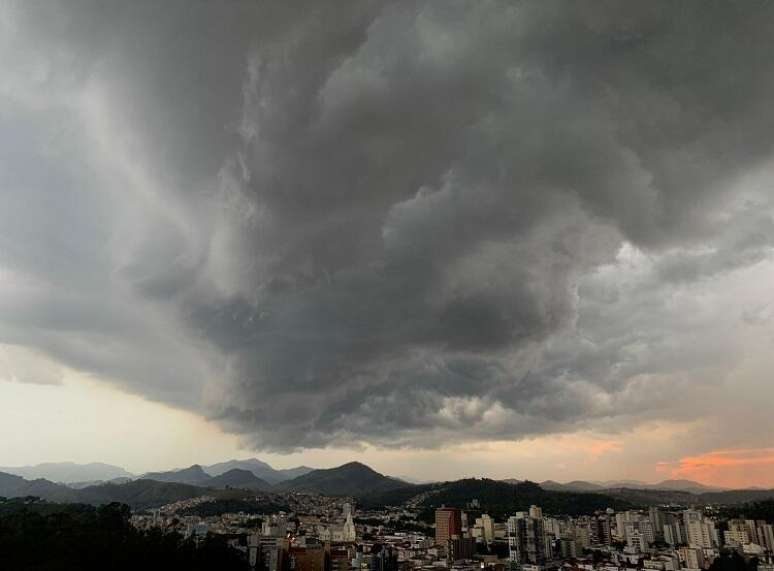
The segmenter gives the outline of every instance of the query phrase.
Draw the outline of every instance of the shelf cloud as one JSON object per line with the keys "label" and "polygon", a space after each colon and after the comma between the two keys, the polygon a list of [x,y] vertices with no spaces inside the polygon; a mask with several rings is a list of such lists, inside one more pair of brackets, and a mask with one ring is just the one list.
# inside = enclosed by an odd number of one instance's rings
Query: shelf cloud
{"label": "shelf cloud", "polygon": [[[204,3],[176,2],[10,2],[0,9],[0,276],[0,343],[97,376],[128,391],[211,418],[256,449],[284,451],[331,446],[436,447],[458,440],[514,439],[594,428],[614,432],[654,419],[710,416],[724,402],[750,349],[770,351],[774,195],[767,180],[774,142],[773,4],[759,2],[485,2],[481,2]],[[771,387],[755,378],[752,391],[770,403]]]}

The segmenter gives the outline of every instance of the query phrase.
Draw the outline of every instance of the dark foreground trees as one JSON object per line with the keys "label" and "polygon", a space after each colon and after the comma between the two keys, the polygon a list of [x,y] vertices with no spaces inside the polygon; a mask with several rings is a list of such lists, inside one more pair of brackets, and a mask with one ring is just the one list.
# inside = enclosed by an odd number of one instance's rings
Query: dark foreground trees
{"label": "dark foreground trees", "polygon": [[12,569],[16,571],[68,571],[160,569],[182,569],[198,571],[247,569],[242,554],[228,546],[225,539],[214,536],[207,537],[199,545],[176,534],[163,534],[159,531],[144,532],[136,530],[129,522],[130,508],[121,504],[110,504],[97,508],[85,505],[59,505],[25,499],[0,501],[0,569]]}
{"label": "dark foreground trees", "polygon": [[709,568],[709,571],[756,571],[758,566],[758,558],[745,559],[737,551],[724,551],[714,561]]}

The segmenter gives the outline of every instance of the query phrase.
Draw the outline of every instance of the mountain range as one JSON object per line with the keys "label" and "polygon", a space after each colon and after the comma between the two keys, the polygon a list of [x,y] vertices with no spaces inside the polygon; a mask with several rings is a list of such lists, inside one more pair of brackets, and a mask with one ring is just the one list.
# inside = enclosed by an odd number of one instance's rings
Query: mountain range
{"label": "mountain range", "polygon": [[[694,482],[669,481],[637,488],[624,486],[601,489],[581,489],[608,484],[578,481],[561,484],[549,481],[541,484],[525,481],[500,481],[484,479],[472,479],[416,485],[382,474],[359,462],[351,462],[335,468],[312,470],[273,485],[257,476],[254,471],[241,468],[230,468],[214,477],[199,465],[167,472],[150,473],[139,479],[85,486],[77,488],[39,478],[31,480],[15,475],[0,472],[0,497],[37,496],[50,501],[98,504],[116,501],[126,503],[135,509],[159,506],[174,501],[206,495],[227,499],[256,497],[255,491],[261,491],[265,497],[276,497],[283,492],[302,492],[333,496],[348,496],[356,498],[361,505],[396,505],[417,501],[430,510],[438,501],[449,505],[462,504],[475,498],[490,506],[492,511],[515,509],[527,502],[537,503],[557,513],[565,513],[580,507],[614,507],[662,505],[740,504],[774,497],[774,490],[697,491],[655,488],[661,485],[690,487],[702,485]],[[228,468],[225,462],[220,468]]]}
{"label": "mountain range", "polygon": [[146,474],[141,478],[121,483],[104,483],[77,488],[43,479],[27,480],[19,476],[0,472],[0,497],[37,496],[50,501],[99,504],[114,501],[124,502],[135,508],[144,508],[204,495],[214,495],[219,498],[226,492],[232,492],[231,497],[245,497],[256,491],[281,493],[286,491],[313,493],[334,496],[359,496],[370,492],[383,491],[412,485],[383,475],[360,463],[352,462],[336,468],[307,471],[293,479],[272,485],[256,476],[252,471],[238,468],[232,468],[216,476],[209,476],[199,464],[179,470]]}
{"label": "mountain range", "polygon": [[684,479],[680,480],[666,480],[656,483],[649,483],[629,480],[619,481],[596,481],[592,482],[577,480],[565,483],[560,483],[550,480],[540,482],[541,488],[557,491],[571,491],[602,492],[613,489],[651,490],[674,491],[679,491],[697,494],[711,492],[723,491],[723,488],[708,486],[698,482]]}
{"label": "mountain range", "polygon": [[[123,483],[138,476],[121,467],[98,462],[85,464],[70,462],[54,463],[50,462],[30,466],[8,467],[0,467],[0,472],[19,476],[28,480],[43,479],[67,485],[74,488],[80,488],[109,482],[114,483]],[[139,477],[159,481],[186,483],[195,485],[206,484],[209,477],[217,477],[235,469],[248,471],[267,485],[272,485],[295,478],[312,471],[313,468],[302,466],[286,469],[277,469],[256,458],[239,460],[231,460],[207,466],[194,465],[188,468],[168,471],[146,473]]]}
{"label": "mountain range", "polygon": [[[318,479],[324,478],[325,471],[303,466],[287,469],[276,469],[267,463],[256,458],[238,459],[203,466],[196,464],[187,468],[142,474],[141,478],[164,482],[172,482],[203,486],[220,487],[220,482],[230,482],[230,488],[236,483],[252,489],[268,489],[316,471],[321,473],[311,477],[309,481],[303,479],[296,482],[297,486],[306,487],[311,491],[316,491]],[[44,463],[32,466],[10,467],[0,467],[0,472],[20,476],[28,480],[44,479],[53,482],[65,484],[76,489],[104,483],[124,483],[137,477],[122,467],[98,462],[86,464],[64,462],[60,463]],[[697,494],[724,491],[724,488],[714,487],[690,480],[666,480],[655,484],[634,480],[587,481],[579,480],[562,483],[551,480],[540,482],[541,487],[546,490],[576,492],[600,492],[623,489],[632,490],[675,491]],[[247,478],[244,473],[233,474],[227,478],[210,483],[210,479],[224,475],[234,469],[251,473],[256,479]],[[391,480],[413,484],[428,483],[406,477],[393,478]],[[513,484],[520,483],[518,479],[504,479],[505,482]]]}
{"label": "mountain range", "polygon": [[207,481],[212,479],[212,476],[205,472],[201,465],[195,464],[187,468],[162,472],[154,472],[143,474],[142,479],[152,480],[162,482],[173,482],[194,485],[204,485]]}
{"label": "mountain range", "polygon": [[72,462],[65,462],[57,463],[49,462],[31,466],[9,467],[0,467],[0,472],[16,475],[31,480],[43,478],[55,482],[66,483],[106,481],[118,478],[131,478],[135,476],[121,467],[98,462],[85,464],[79,464]]}
{"label": "mountain range", "polygon": [[230,470],[237,469],[250,471],[257,477],[272,485],[301,476],[314,470],[314,468],[303,466],[287,469],[275,469],[268,464],[256,458],[241,460],[231,460],[203,467],[204,471],[211,476],[218,476]]}

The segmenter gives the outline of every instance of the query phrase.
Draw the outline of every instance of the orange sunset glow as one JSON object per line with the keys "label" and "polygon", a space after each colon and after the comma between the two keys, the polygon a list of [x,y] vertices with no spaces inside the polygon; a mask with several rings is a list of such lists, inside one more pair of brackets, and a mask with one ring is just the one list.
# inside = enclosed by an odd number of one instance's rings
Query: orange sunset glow
{"label": "orange sunset glow", "polygon": [[774,448],[761,448],[755,449],[719,450],[693,456],[685,457],[674,463],[662,463],[658,465],[658,469],[667,473],[673,478],[690,479],[713,485],[732,488],[759,487],[774,487]]}

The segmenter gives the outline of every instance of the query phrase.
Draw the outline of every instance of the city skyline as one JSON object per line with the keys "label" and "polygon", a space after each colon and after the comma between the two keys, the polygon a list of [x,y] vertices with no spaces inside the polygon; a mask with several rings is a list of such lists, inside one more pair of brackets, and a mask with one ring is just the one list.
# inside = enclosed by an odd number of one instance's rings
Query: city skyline
{"label": "city skyline", "polygon": [[326,469],[356,459],[383,473],[425,480],[449,480],[467,476],[544,480],[691,480],[725,488],[774,487],[774,187],[774,59],[774,4],[718,2],[386,2],[353,0],[327,7],[315,2],[56,2],[8,2],[0,9],[0,466],[102,461],[141,473],[254,456],[284,469],[303,464]]}

